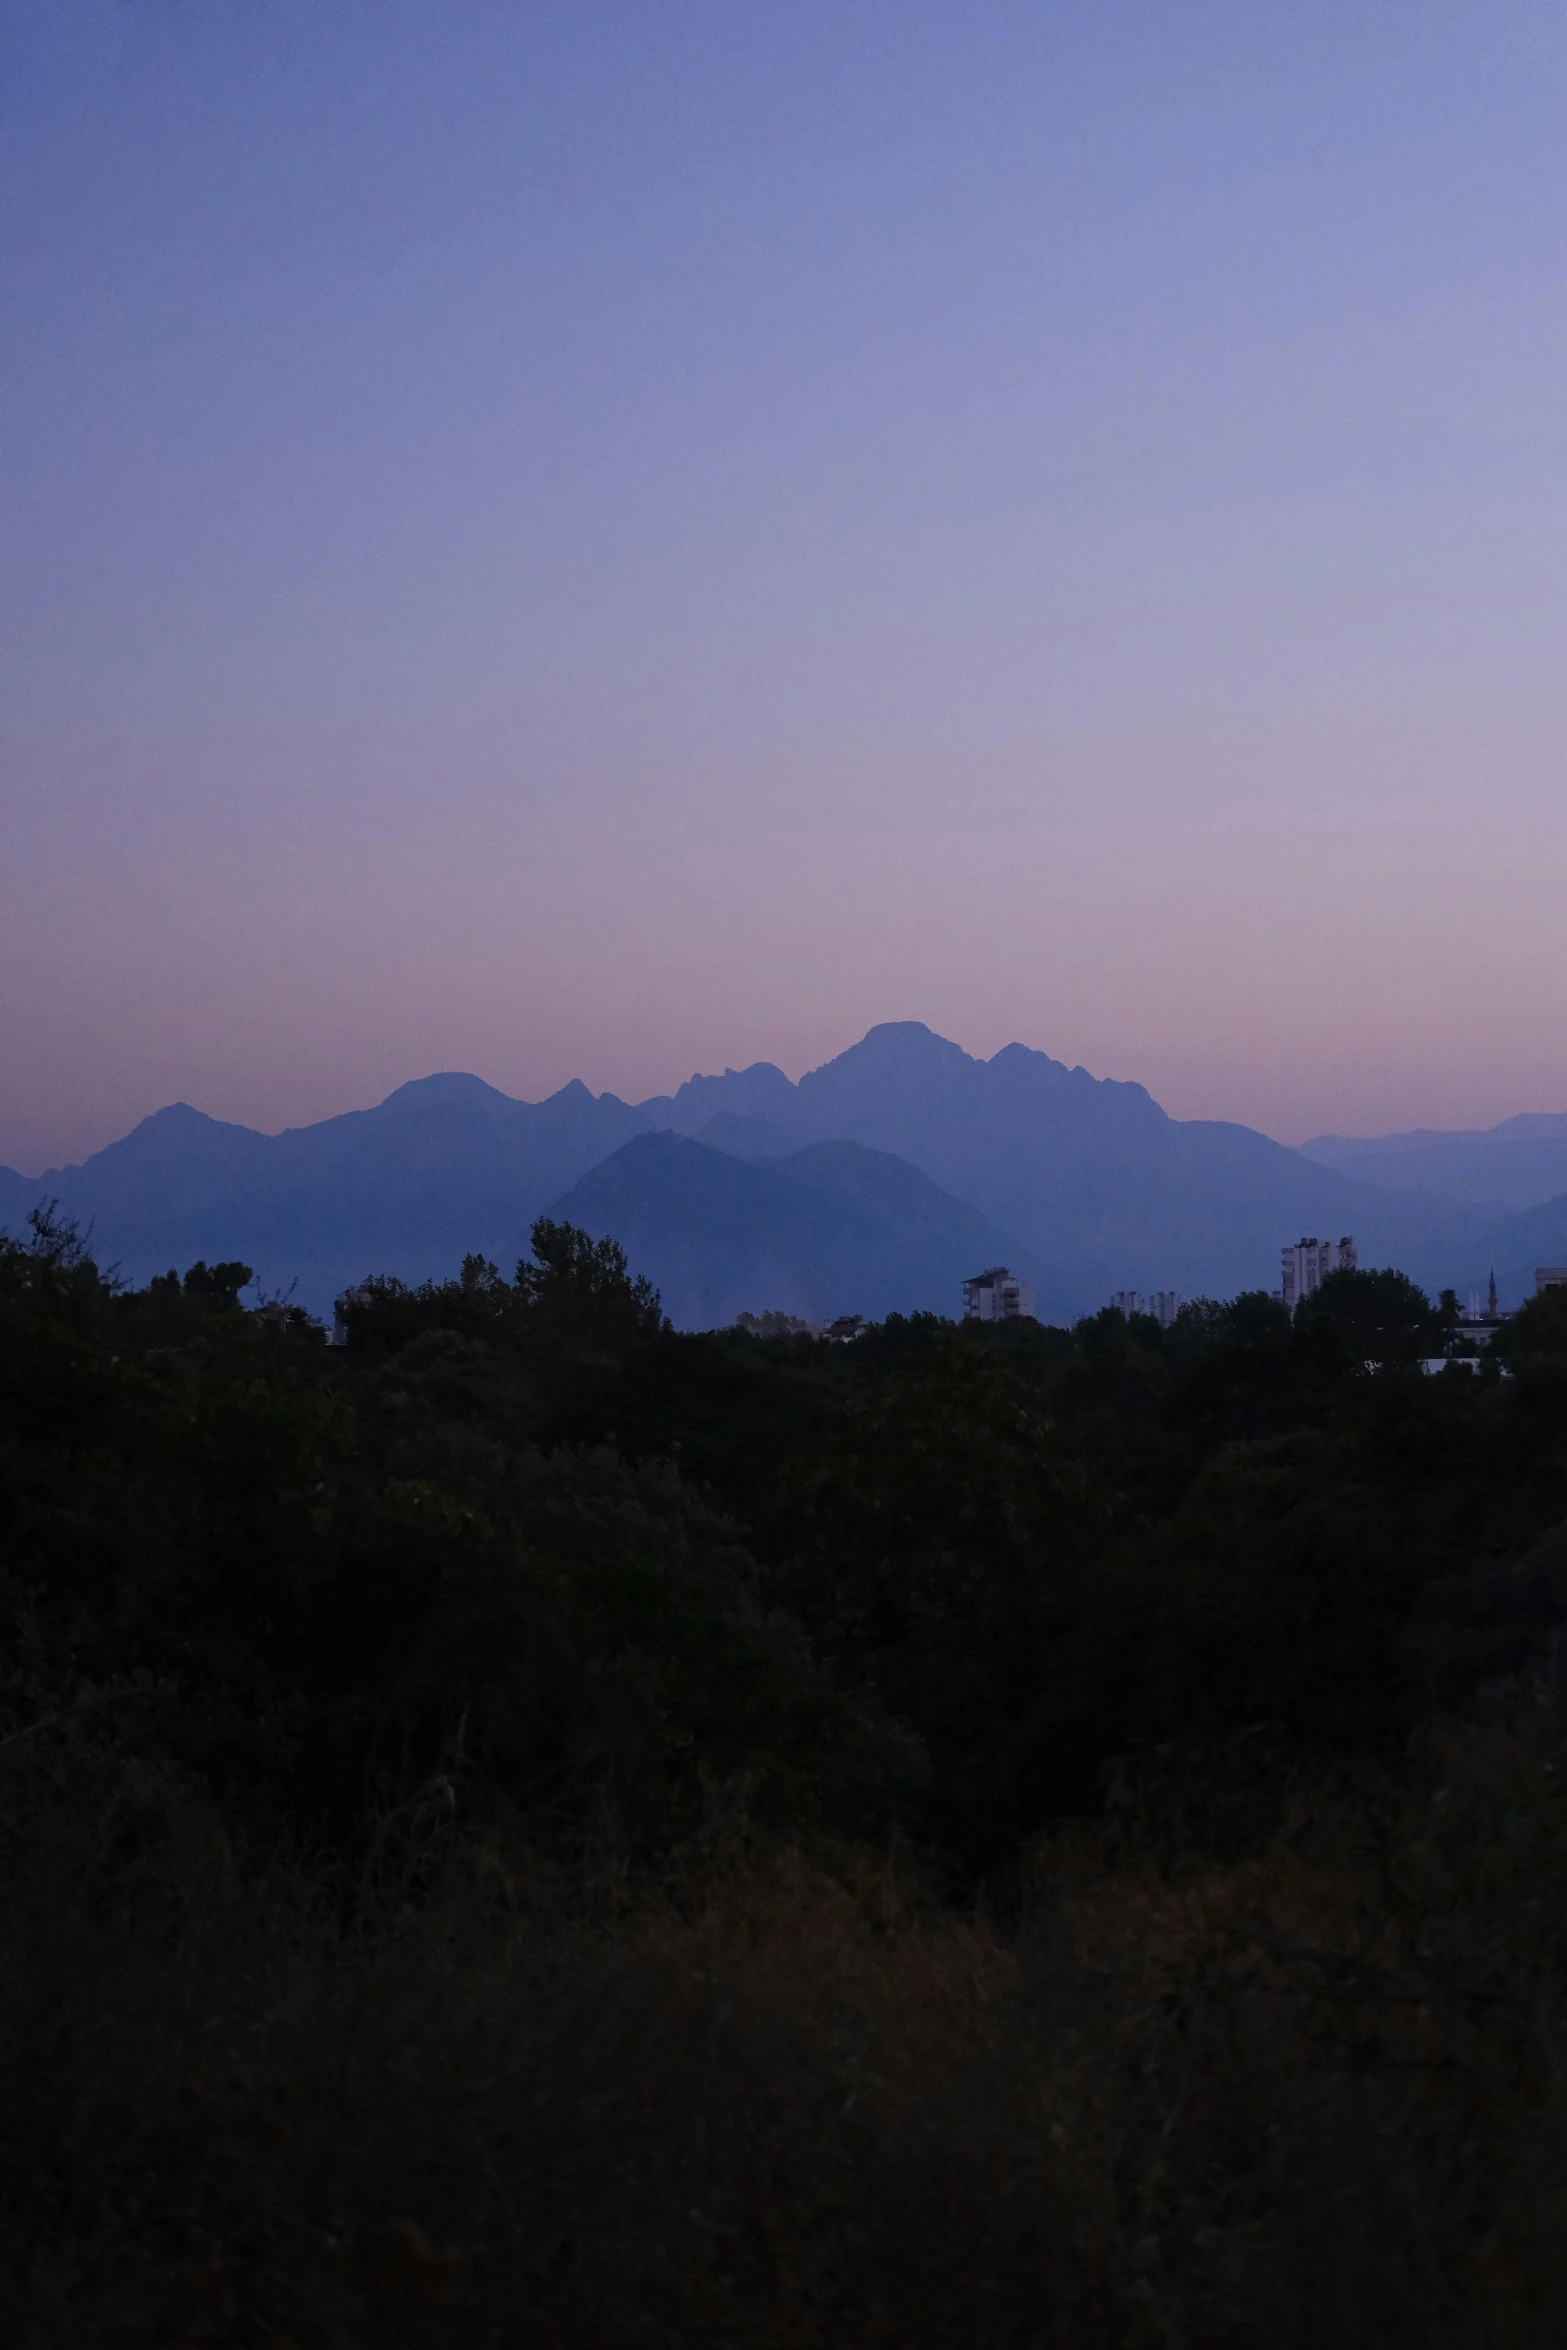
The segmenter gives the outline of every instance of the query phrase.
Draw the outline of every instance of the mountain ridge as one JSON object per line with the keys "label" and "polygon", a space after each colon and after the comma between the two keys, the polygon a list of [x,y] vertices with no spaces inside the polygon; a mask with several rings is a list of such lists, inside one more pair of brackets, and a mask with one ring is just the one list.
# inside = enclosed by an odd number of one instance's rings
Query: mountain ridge
{"label": "mountain ridge", "polygon": [[[1046,1314],[1072,1319],[1123,1287],[1218,1295],[1277,1284],[1279,1246],[1305,1232],[1355,1232],[1363,1263],[1398,1263],[1428,1288],[1482,1284],[1493,1264],[1512,1303],[1532,1281],[1532,1262],[1567,1258],[1567,1186],[1519,1216],[1455,1194],[1408,1189],[1316,1160],[1236,1122],[1174,1120],[1139,1083],[1102,1079],[1015,1042],[984,1061],[917,1022],[885,1022],[795,1083],[768,1061],[688,1079],[672,1093],[631,1104],[575,1079],[535,1104],[517,1100],[469,1072],[443,1071],[402,1084],[378,1104],[268,1136],[175,1102],[83,1162],[31,1179],[0,1169],[0,1224],[15,1229],[35,1202],[51,1197],[94,1229],[95,1244],[133,1279],[200,1257],[244,1257],[267,1284],[323,1311],[340,1288],[374,1270],[416,1280],[446,1273],[471,1249],[504,1263],[523,1251],[532,1218],[568,1199],[582,1179],[639,1135],[667,1130],[742,1161],[773,1163],[818,1144],[847,1142],[898,1161],[998,1234],[1035,1269]],[[881,1215],[896,1222],[896,1184],[884,1168]],[[1534,1128],[1515,1141],[1554,1149]],[[893,1249],[890,1224],[875,1247]]]}
{"label": "mountain ridge", "polygon": [[1416,1129],[1374,1138],[1318,1136],[1301,1145],[1302,1154],[1314,1162],[1391,1188],[1446,1193],[1503,1214],[1536,1208],[1567,1191],[1567,1113],[1520,1113],[1488,1129]]}

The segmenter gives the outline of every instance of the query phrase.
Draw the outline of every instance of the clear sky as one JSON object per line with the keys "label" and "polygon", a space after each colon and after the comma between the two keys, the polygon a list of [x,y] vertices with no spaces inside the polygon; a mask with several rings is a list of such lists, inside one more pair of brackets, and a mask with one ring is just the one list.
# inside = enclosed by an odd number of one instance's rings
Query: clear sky
{"label": "clear sky", "polygon": [[535,1096],[573,1076],[633,1096],[763,1056],[797,1074],[884,1018],[917,1017],[985,1054],[1014,1038],[1149,1087],[1176,1114],[1239,1116],[1285,1138],[1567,1108],[1567,26],[1559,0],[941,0],[0,0],[0,1158],[28,1169],[94,1147],[172,1097],[268,1128],[329,1114],[444,1066]]}

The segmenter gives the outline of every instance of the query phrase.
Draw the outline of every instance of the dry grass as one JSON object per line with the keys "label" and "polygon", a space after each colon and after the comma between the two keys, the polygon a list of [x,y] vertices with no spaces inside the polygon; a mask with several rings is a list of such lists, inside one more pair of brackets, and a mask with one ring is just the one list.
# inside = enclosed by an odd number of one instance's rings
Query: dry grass
{"label": "dry grass", "polygon": [[908,1869],[875,1856],[760,1852],[735,1820],[655,1886],[630,1886],[600,1852],[568,1874],[491,1839],[461,1849],[432,1893],[347,1931],[299,1880],[245,1887],[210,1823],[154,1775],[93,1782],[66,1758],[12,1788],[3,2152],[8,2227],[0,2299],[7,2340],[30,2345],[381,2344],[927,2344],[1380,2346],[1472,2343],[1527,2350],[1567,2337],[1562,1807],[1548,1745],[1502,1724],[1446,1732],[1435,1748],[1443,1785],[1297,1790],[1267,1843],[1223,1865],[1180,1850],[1133,1806],[1103,1831],[1056,1837],[1035,1855],[1027,1919],[1007,1933],[926,1898]]}

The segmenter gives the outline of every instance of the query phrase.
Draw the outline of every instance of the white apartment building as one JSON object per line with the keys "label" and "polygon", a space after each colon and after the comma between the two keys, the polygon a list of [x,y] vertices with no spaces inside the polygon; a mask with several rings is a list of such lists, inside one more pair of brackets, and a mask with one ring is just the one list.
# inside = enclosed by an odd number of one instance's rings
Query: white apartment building
{"label": "white apartment building", "polygon": [[993,1321],[1032,1317],[1034,1309],[1032,1295],[1028,1285],[1017,1279],[1004,1266],[991,1268],[965,1281],[963,1287],[963,1318]]}
{"label": "white apartment building", "polygon": [[1126,1290],[1113,1294],[1109,1304],[1129,1319],[1135,1315],[1154,1318],[1164,1330],[1173,1325],[1184,1302],[1174,1290],[1146,1293]]}
{"label": "white apartment building", "polygon": [[1300,1303],[1317,1291],[1329,1273],[1357,1269],[1358,1260],[1353,1237],[1346,1235],[1336,1241],[1305,1238],[1282,1249],[1282,1303],[1292,1315]]}

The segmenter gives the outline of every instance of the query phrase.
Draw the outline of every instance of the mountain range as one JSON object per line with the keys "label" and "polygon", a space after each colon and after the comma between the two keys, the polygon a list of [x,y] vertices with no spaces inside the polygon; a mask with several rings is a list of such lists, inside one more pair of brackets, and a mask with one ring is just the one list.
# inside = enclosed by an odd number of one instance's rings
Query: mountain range
{"label": "mountain range", "polygon": [[1396,1263],[1428,1288],[1482,1286],[1493,1267],[1505,1302],[1530,1291],[1535,1263],[1567,1261],[1567,1117],[1521,1117],[1483,1134],[1411,1134],[1371,1142],[1323,1136],[1297,1151],[1239,1124],[1171,1119],[1141,1085],[1097,1078],[1016,1043],[982,1061],[918,1023],[887,1023],[796,1083],[768,1062],[691,1079],[674,1094],[631,1104],[575,1081],[538,1104],[513,1099],[469,1074],[436,1075],[402,1086],[378,1106],[269,1136],[174,1104],[82,1163],[31,1178],[0,1168],[0,1227],[16,1230],[35,1203],[50,1198],[92,1230],[94,1252],[135,1280],[197,1259],[244,1258],[266,1286],[324,1312],[344,1286],[374,1270],[413,1280],[450,1273],[471,1249],[511,1270],[537,1214],[551,1213],[620,1239],[680,1325],[696,1327],[775,1307],[816,1318],[922,1307],[958,1312],[963,1275],[1001,1261],[1034,1283],[1042,1316],[1070,1320],[1124,1287],[1218,1296],[1277,1284],[1280,1245],[1305,1233],[1355,1233],[1362,1263]]}
{"label": "mountain range", "polygon": [[1318,1137],[1301,1145],[1303,1154],[1317,1164],[1395,1188],[1447,1194],[1476,1204],[1496,1215],[1533,1208],[1567,1192],[1567,1114],[1523,1114],[1483,1131],[1414,1130],[1378,1138]]}

